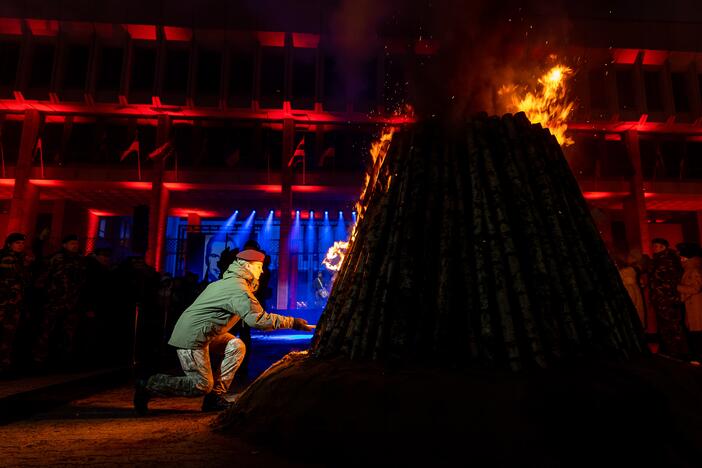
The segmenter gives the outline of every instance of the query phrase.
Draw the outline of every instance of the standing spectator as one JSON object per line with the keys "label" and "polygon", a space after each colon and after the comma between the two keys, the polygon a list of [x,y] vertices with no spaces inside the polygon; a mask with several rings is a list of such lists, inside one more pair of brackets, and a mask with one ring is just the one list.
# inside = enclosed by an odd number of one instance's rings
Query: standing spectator
{"label": "standing spectator", "polygon": [[702,259],[699,245],[693,244],[680,244],[677,246],[683,266],[684,272],[680,283],[677,288],[681,299],[685,305],[685,322],[689,333],[688,335],[691,354],[694,360],[699,361],[702,356]]}
{"label": "standing spectator", "polygon": [[681,306],[677,287],[680,282],[682,271],[680,260],[675,252],[668,248],[669,244],[667,240],[655,237],[652,241],[653,258],[651,263],[650,288],[650,301],[655,312],[659,335],[661,340],[661,349],[663,353],[676,358],[686,360],[689,353],[688,344],[682,324]]}
{"label": "standing spectator", "polygon": [[46,302],[44,306],[40,324],[39,335],[34,352],[35,364],[39,367],[45,367],[50,355],[57,358],[62,365],[71,364],[71,360],[75,358],[76,335],[82,318],[81,303],[81,294],[86,280],[85,263],[80,254],[80,247],[77,235],[68,235],[62,241],[62,249],[52,256],[49,261],[40,283],[44,285],[46,292]]}
{"label": "standing spectator", "polygon": [[26,237],[20,233],[12,233],[6,238],[4,247],[0,252],[0,374],[6,374],[14,364],[13,355],[16,334],[24,313],[25,291],[29,282],[28,263],[32,258],[24,254]]}
{"label": "standing spectator", "polygon": [[623,265],[618,269],[623,283],[635,307],[640,320],[643,326],[645,323],[645,312],[643,298],[639,284],[638,273],[634,267],[629,262],[623,263]]}
{"label": "standing spectator", "polygon": [[110,331],[110,323],[114,308],[112,297],[114,296],[114,283],[111,276],[111,266],[112,248],[98,245],[93,252],[85,257],[84,262],[86,271],[84,288],[81,297],[81,305],[85,313],[80,324],[79,337],[81,352],[92,363],[97,364],[101,357],[94,351],[98,349],[100,337]]}

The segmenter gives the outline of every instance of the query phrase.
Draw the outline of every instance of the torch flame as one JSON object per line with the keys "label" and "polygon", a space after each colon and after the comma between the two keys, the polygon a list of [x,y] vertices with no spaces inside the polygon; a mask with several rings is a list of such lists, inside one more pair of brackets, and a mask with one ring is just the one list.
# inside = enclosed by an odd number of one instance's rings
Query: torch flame
{"label": "torch flame", "polygon": [[346,255],[349,243],[344,241],[335,241],[333,245],[329,248],[325,257],[322,263],[328,270],[333,271],[339,271]]}
{"label": "torch flame", "polygon": [[513,112],[523,111],[533,124],[538,123],[549,130],[557,139],[560,145],[565,147],[573,144],[573,140],[566,135],[567,128],[567,122],[575,103],[567,98],[567,83],[573,72],[572,68],[559,64],[552,67],[537,80],[538,85],[533,91],[529,91],[522,87],[514,85],[504,85],[497,94],[507,98],[507,104]]}

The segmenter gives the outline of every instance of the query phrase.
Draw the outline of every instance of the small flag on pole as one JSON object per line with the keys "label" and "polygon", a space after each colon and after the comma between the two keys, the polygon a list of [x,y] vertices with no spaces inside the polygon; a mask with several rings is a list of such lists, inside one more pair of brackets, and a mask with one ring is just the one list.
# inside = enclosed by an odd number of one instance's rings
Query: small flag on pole
{"label": "small flag on pole", "polygon": [[130,154],[134,152],[137,154],[137,160],[138,180],[141,181],[140,150],[139,139],[138,141],[138,134],[128,148],[124,151],[120,157],[120,163]]}
{"label": "small flag on pole", "polygon": [[305,155],[304,146],[304,136],[300,142],[297,146],[293,154],[288,163],[288,167],[292,167],[298,162],[304,162]]}
{"label": "small flag on pole", "polygon": [[174,149],[171,141],[167,141],[167,142],[163,144],[150,153],[148,156],[149,159],[154,160],[158,158],[166,159],[172,154]]}
{"label": "small flag on pole", "polygon": [[36,159],[37,152],[39,155],[40,163],[41,177],[44,178],[44,171],[43,150],[43,146],[41,136],[37,139],[34,156]]}
{"label": "small flag on pole", "polygon": [[138,138],[135,138],[128,148],[121,154],[120,158],[120,162],[122,162],[127,156],[133,152],[136,152],[138,157],[140,153],[140,149],[139,142]]}
{"label": "small flag on pole", "polygon": [[318,166],[323,168],[326,164],[327,159],[330,159],[335,157],[335,148],[331,146],[330,146],[321,154],[318,162]]}

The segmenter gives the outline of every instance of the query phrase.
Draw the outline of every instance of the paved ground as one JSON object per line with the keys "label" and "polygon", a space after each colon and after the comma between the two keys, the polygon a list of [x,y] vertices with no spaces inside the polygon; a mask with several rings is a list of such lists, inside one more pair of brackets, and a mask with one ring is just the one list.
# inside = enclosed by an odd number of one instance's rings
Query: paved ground
{"label": "paved ground", "polygon": [[[136,417],[132,407],[132,384],[125,384],[113,389],[100,392],[23,420],[0,426],[0,466],[136,466],[201,466],[278,467],[299,466],[279,456],[263,452],[241,440],[211,432],[209,424],[216,416],[200,412],[201,399],[176,398],[155,400],[150,404],[151,414],[144,418]],[[251,363],[248,379],[241,376],[234,389],[239,392],[246,380],[251,379],[290,350],[304,348],[308,342],[289,342],[256,346],[257,352]]]}
{"label": "paved ground", "polygon": [[135,417],[131,404],[131,387],[126,386],[113,390],[107,391],[76,401],[47,413],[37,415],[29,419],[0,427],[0,466],[91,465],[109,466],[114,465],[147,466],[161,465],[198,466],[221,466],[228,465],[261,467],[296,466],[279,457],[264,453],[240,440],[212,433],[208,425],[215,416],[199,412],[200,400],[180,398],[154,402],[152,415],[142,418]]}

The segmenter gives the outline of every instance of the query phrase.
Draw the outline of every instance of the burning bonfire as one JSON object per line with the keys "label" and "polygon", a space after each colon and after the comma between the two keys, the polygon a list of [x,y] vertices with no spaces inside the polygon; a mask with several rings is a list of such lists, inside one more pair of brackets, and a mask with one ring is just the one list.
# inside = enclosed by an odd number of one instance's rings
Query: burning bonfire
{"label": "burning bonfire", "polygon": [[[469,457],[482,467],[497,454],[507,454],[502,464],[519,466],[523,449],[543,456],[551,445],[571,447],[578,456],[598,456],[582,421],[599,421],[598,441],[618,440],[621,433],[645,439],[645,424],[609,425],[605,408],[626,408],[627,414],[640,414],[640,405],[652,399],[635,388],[620,389],[598,371],[554,381],[544,369],[567,369],[583,361],[621,362],[646,353],[639,321],[556,139],[522,115],[478,118],[456,125],[423,123],[380,140],[358,209],[358,222],[309,352],[290,354],[261,375],[215,423],[218,428],[276,443],[276,447],[299,447],[312,438],[321,451],[316,457],[369,457],[378,450],[393,460],[440,453]],[[627,394],[625,402],[611,396]],[[585,440],[589,449],[577,445]]]}
{"label": "burning bonfire", "polygon": [[506,101],[506,106],[510,112],[524,112],[531,123],[540,124],[544,127],[549,129],[556,138],[561,146],[565,147],[573,144],[573,140],[566,135],[567,123],[574,106],[574,102],[568,99],[568,80],[573,76],[573,70],[564,64],[557,64],[541,75],[537,80],[537,85],[530,90],[528,86],[510,85],[505,85],[498,91],[498,95]]}

